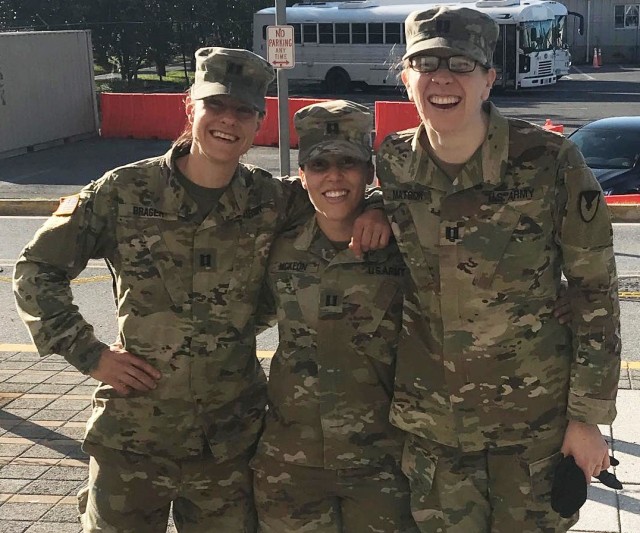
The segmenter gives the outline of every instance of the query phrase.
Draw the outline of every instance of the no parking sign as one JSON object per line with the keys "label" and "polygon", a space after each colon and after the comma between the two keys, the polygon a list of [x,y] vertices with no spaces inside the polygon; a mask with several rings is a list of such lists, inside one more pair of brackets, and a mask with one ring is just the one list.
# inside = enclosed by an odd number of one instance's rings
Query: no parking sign
{"label": "no parking sign", "polygon": [[266,35],[267,39],[267,60],[273,67],[283,69],[289,69],[295,66],[294,28],[290,25],[277,25],[275,26],[268,26]]}

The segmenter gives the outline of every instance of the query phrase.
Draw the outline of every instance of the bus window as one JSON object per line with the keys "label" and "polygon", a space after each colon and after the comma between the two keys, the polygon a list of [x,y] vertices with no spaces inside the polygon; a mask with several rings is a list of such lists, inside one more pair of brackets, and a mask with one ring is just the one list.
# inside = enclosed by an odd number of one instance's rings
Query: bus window
{"label": "bus window", "polygon": [[350,44],[350,34],[349,23],[335,23],[335,40],[336,44]]}
{"label": "bus window", "polygon": [[333,23],[321,23],[318,25],[319,31],[319,43],[324,44],[334,44]]}
{"label": "bus window", "polygon": [[352,23],[352,43],[357,44],[366,44],[366,23]]}
{"label": "bus window", "polygon": [[401,43],[401,23],[385,23],[385,42],[388,44],[397,44]]}
{"label": "bus window", "polygon": [[303,40],[304,43],[318,43],[317,32],[317,24],[302,24]]}
{"label": "bus window", "polygon": [[554,47],[553,32],[554,20],[548,20],[544,21],[540,21],[540,40],[541,50],[546,50],[544,51],[552,50]]}
{"label": "bus window", "polygon": [[567,44],[567,16],[556,16],[556,24],[554,28],[554,46],[557,48],[564,48]]}
{"label": "bus window", "polygon": [[368,23],[369,38],[368,42],[371,44],[383,44],[383,23]]}
{"label": "bus window", "polygon": [[290,25],[293,26],[294,34],[294,44],[301,44],[301,25],[298,23],[294,23]]}

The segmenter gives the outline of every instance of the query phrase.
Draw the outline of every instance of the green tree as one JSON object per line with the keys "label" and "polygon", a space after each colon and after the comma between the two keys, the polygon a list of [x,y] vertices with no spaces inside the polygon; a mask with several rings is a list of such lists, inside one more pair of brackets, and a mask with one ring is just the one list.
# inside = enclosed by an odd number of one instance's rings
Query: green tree
{"label": "green tree", "polygon": [[181,51],[193,71],[193,59],[195,51],[201,46],[215,46],[251,48],[253,13],[261,8],[275,5],[274,1],[264,0],[210,0],[205,2],[190,0],[0,0],[0,28],[11,29],[57,30],[62,29],[91,29],[95,62],[108,69],[112,65],[116,66],[123,80],[130,81],[136,79],[139,68],[144,64],[155,64],[160,74],[172,57]]}

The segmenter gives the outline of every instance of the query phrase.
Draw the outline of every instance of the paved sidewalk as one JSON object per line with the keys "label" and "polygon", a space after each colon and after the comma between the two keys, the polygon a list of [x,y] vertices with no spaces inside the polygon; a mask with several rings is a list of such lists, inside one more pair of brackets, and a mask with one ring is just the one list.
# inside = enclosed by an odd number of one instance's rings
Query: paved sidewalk
{"label": "paved sidewalk", "polygon": [[[80,448],[85,422],[90,412],[90,401],[95,381],[79,373],[58,356],[40,357],[29,347],[4,345],[5,351],[0,351],[0,533],[81,533],[76,514],[76,493],[86,480],[88,460]],[[621,491],[613,491],[596,482],[590,488],[588,501],[582,512],[581,519],[573,531],[607,533],[636,533],[640,531],[640,432],[636,413],[640,400],[640,370],[625,365],[620,379],[619,414],[612,428],[603,428],[612,439],[614,454],[621,461],[615,472],[626,487]],[[262,359],[264,366],[268,368],[269,359]],[[170,525],[167,531],[172,533],[176,530]]]}

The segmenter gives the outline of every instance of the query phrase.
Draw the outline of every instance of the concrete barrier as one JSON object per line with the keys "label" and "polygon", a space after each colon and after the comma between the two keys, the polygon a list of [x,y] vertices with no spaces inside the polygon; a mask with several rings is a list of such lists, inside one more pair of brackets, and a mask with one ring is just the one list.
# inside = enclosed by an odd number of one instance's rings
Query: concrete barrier
{"label": "concrete barrier", "polygon": [[59,199],[0,199],[0,216],[49,216],[55,211],[59,204]]}

